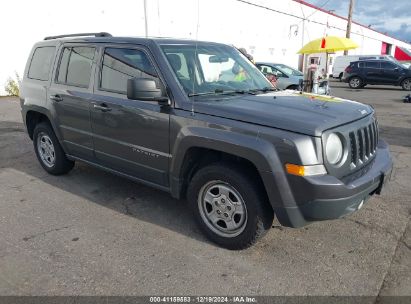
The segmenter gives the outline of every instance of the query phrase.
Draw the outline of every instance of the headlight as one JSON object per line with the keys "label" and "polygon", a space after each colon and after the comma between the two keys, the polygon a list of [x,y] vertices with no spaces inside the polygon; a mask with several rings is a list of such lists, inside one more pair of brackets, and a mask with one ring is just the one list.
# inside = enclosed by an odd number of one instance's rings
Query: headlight
{"label": "headlight", "polygon": [[328,137],[325,149],[327,161],[331,164],[334,165],[341,161],[341,160],[343,156],[343,146],[342,142],[340,138],[337,134],[333,133],[331,133]]}

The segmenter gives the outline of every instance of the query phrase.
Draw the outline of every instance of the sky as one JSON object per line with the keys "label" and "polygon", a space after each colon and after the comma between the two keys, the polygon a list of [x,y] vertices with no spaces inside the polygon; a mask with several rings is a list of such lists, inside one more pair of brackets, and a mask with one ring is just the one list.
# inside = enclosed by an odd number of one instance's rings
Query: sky
{"label": "sky", "polygon": [[[382,32],[399,39],[407,41],[411,41],[411,17],[410,13],[411,9],[411,0],[396,0],[392,1],[386,0],[355,0],[353,20],[367,26],[371,24],[371,28]],[[335,13],[342,16],[347,16],[348,14],[349,0],[307,0],[307,2],[315,5],[321,7],[326,10],[335,10]]]}

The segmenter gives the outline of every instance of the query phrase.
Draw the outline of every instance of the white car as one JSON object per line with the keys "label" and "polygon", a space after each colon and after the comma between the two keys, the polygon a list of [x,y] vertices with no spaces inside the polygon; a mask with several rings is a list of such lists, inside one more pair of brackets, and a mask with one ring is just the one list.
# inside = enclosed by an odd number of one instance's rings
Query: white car
{"label": "white car", "polygon": [[258,68],[264,75],[269,74],[274,74],[278,78],[277,83],[277,87],[282,90],[289,89],[296,90],[300,87],[300,83],[303,79],[303,73],[291,67],[284,64],[279,63],[257,62],[256,65]]}

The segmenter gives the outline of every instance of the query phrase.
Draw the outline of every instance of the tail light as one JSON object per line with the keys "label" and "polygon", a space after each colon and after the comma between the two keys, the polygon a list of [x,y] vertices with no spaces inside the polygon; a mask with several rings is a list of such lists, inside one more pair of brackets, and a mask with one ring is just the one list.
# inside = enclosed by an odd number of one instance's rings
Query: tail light
{"label": "tail light", "polygon": [[352,67],[351,66],[347,66],[344,71],[347,73],[350,73],[352,71]]}

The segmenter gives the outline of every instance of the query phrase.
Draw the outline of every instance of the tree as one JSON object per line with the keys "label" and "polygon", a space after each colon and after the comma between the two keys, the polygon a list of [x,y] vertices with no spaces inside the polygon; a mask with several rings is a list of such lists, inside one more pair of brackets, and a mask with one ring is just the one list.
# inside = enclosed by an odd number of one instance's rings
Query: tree
{"label": "tree", "polygon": [[4,88],[8,96],[19,96],[19,90],[20,78],[17,72],[16,71],[15,76],[16,80],[11,77],[8,78],[5,85],[5,88]]}

